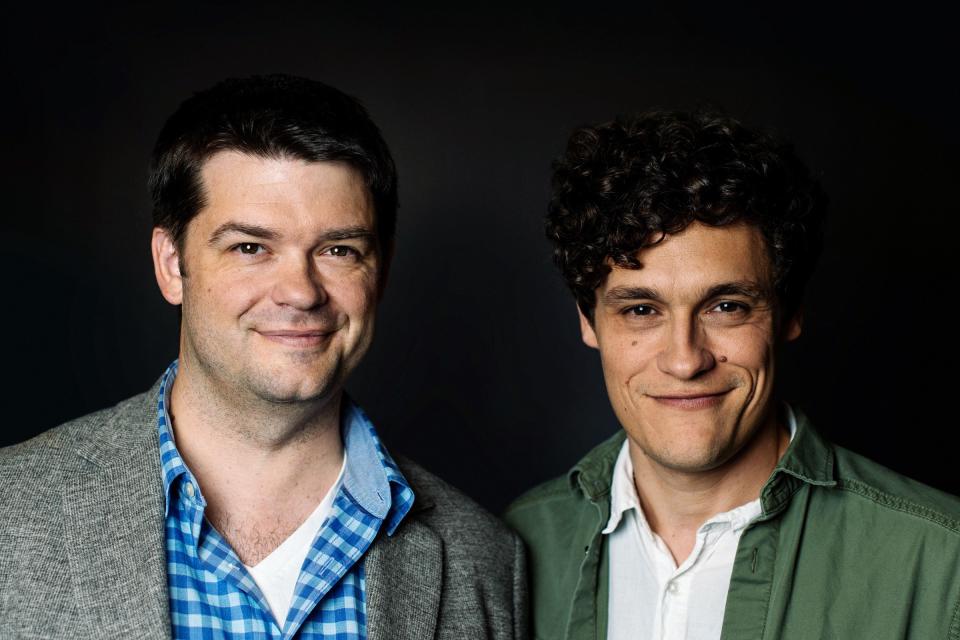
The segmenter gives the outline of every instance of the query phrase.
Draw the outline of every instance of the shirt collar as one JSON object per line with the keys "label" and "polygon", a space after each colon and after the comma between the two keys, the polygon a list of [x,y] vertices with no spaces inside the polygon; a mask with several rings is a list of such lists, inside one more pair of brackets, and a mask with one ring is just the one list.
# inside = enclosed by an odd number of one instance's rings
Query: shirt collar
{"label": "shirt collar", "polygon": [[360,407],[345,395],[341,407],[341,426],[347,460],[344,476],[343,489],[351,495],[358,505],[375,517],[385,520],[387,534],[391,535],[412,506],[414,495],[409,483],[405,478],[377,435],[372,423]]}
{"label": "shirt collar", "polygon": [[[344,445],[346,462],[342,487],[361,508],[377,518],[385,521],[388,535],[392,534],[413,504],[414,495],[409,483],[381,442],[372,423],[365,414],[350,398],[344,395],[341,406],[341,432]],[[191,482],[197,492],[196,499],[201,505],[205,505],[198,485],[177,450],[168,409],[171,391],[178,367],[176,359],[166,370],[161,380],[157,404],[161,464],[165,497],[165,516],[170,514],[172,491],[184,482]]]}
{"label": "shirt collar", "polygon": [[[635,509],[641,529],[650,530],[638,496],[634,480],[632,460],[629,454],[629,443],[625,439],[619,452],[613,469],[611,487],[611,506],[610,517],[601,533],[610,534],[617,528],[625,513],[631,509]],[[728,511],[714,515],[703,526],[720,523],[729,523],[734,530],[742,528],[760,514],[761,504],[758,498]],[[784,404],[786,420],[792,443],[797,430],[797,419],[790,405]]]}
{"label": "shirt collar", "polygon": [[[654,534],[647,521],[639,499],[633,479],[633,469],[627,442],[625,440],[617,460],[611,490],[611,512],[605,528],[600,532],[606,535],[614,532],[627,512],[633,508],[639,527],[651,539]],[[761,500],[757,498],[727,511],[715,514],[700,526],[700,531],[717,526],[726,526],[735,531],[741,530],[761,514]]]}
{"label": "shirt collar", "polygon": [[601,531],[602,535],[611,533],[617,528],[625,513],[631,509],[635,509],[640,519],[646,523],[636,490],[633,477],[633,469],[632,460],[629,455],[629,442],[624,440],[617,458],[613,471],[611,487],[611,512],[605,528]]}
{"label": "shirt collar", "polygon": [[764,515],[775,514],[784,508],[790,499],[803,484],[832,487],[837,484],[834,474],[834,463],[835,457],[833,447],[818,434],[803,411],[795,410],[797,433],[761,491],[761,499]]}
{"label": "shirt collar", "polygon": [[[781,508],[795,491],[797,482],[826,486],[835,486],[833,447],[818,434],[804,413],[788,406],[787,418],[793,432],[790,445],[761,491],[761,504],[765,513],[772,513]],[[592,450],[573,467],[567,475],[571,489],[582,491],[586,497],[600,508],[601,523],[609,524],[611,500],[607,499],[612,489],[614,468],[625,439],[625,432],[620,428],[615,434]]]}
{"label": "shirt collar", "polygon": [[170,515],[173,488],[178,485],[178,479],[185,474],[192,482],[192,476],[187,468],[176,447],[172,427],[172,422],[169,415],[169,404],[173,382],[176,376],[179,361],[175,360],[166,370],[161,379],[157,400],[158,423],[161,470],[164,484],[165,506],[165,517]]}

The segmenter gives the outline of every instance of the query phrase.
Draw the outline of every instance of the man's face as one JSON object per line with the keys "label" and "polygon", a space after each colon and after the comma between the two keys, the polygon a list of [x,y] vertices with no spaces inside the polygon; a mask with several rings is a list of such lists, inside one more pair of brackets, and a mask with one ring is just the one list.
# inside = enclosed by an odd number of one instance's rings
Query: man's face
{"label": "man's face", "polygon": [[638,252],[639,270],[614,267],[598,291],[593,325],[580,314],[584,343],[599,349],[606,385],[613,408],[632,443],[655,463],[677,471],[694,472],[717,468],[732,458],[769,419],[774,368],[774,349],[777,338],[792,339],[800,334],[799,318],[789,319],[780,327],[776,313],[771,265],[763,237],[755,226],[710,227],[695,222],[679,234],[666,236],[661,243]]}
{"label": "man's face", "polygon": [[[360,173],[345,164],[287,159],[266,159],[236,152],[221,152],[208,159],[201,172],[207,204],[188,225],[182,247],[182,263],[187,275],[172,281],[172,289],[161,286],[169,302],[182,302],[181,366],[195,368],[204,378],[238,400],[261,400],[283,403],[323,399],[339,388],[345,376],[354,369],[372,341],[380,264],[372,199]],[[154,252],[163,262],[164,231],[155,230]],[[174,270],[176,256],[166,255],[166,265]]]}

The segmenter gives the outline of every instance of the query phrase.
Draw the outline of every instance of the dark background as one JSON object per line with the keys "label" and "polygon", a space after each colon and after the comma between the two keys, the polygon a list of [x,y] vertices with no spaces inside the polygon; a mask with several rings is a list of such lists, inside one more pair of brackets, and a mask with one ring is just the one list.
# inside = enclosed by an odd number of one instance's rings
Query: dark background
{"label": "dark background", "polygon": [[223,2],[132,4],[119,9],[78,2],[70,9],[32,2],[8,9],[3,26],[3,205],[6,232],[0,251],[4,290],[3,445],[148,388],[176,354],[178,319],[156,290],[149,255],[149,203],[144,185],[148,153],[163,121],[187,95],[226,76],[281,71],[321,79],[363,99],[395,152],[402,182],[398,249],[374,347],[349,386],[395,449],[407,453],[496,511],[527,486],[562,472],[617,427],[605,395],[597,355],[580,343],[572,299],[553,270],[541,223],[548,194],[549,167],[572,127],[651,107],[685,108],[708,100],[751,124],[777,128],[820,175],[832,201],[827,250],[810,288],[804,337],[788,349],[780,374],[785,396],[804,408],[828,436],[897,470],[954,493],[960,493],[956,460],[955,240],[957,201],[958,94],[952,19],[930,6],[902,2],[888,12],[805,3],[787,7],[728,3],[654,4],[552,3],[549,8],[403,9],[348,2],[272,5]]}

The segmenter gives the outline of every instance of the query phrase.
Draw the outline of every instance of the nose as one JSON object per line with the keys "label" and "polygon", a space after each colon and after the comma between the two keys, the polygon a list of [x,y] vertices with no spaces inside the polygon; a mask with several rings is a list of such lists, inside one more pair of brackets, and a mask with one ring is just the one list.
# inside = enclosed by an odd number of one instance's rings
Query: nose
{"label": "nose", "polygon": [[290,259],[277,270],[276,279],[272,291],[272,300],[276,305],[287,306],[300,310],[309,310],[322,305],[327,301],[327,294],[315,265],[308,257],[297,259]]}
{"label": "nose", "polygon": [[702,328],[693,323],[678,322],[669,328],[669,332],[664,347],[658,355],[657,364],[661,371],[676,378],[684,380],[691,380],[716,366],[716,361],[711,351],[706,345],[707,337]]}

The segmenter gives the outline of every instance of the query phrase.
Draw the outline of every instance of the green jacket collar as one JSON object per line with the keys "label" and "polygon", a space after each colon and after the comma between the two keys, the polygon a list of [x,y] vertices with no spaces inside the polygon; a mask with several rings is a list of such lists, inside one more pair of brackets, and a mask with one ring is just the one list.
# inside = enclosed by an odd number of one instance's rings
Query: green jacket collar
{"label": "green jacket collar", "polygon": [[761,502],[763,509],[764,518],[771,517],[782,510],[796,492],[804,483],[819,486],[833,486],[837,484],[834,473],[835,469],[835,459],[833,447],[819,435],[803,412],[794,409],[797,425],[797,429],[793,439],[761,491]]}
{"label": "green jacket collar", "polygon": [[625,438],[625,432],[621,429],[611,437],[587,453],[568,473],[568,478],[572,489],[580,489],[591,502],[597,502],[609,496],[612,482],[613,469]]}
{"label": "green jacket collar", "polygon": [[[773,515],[781,510],[800,486],[804,483],[821,486],[834,486],[836,482],[834,475],[834,452],[832,446],[817,433],[804,413],[794,408],[797,424],[797,429],[793,439],[761,491],[761,501],[765,516]],[[591,502],[604,501],[608,503],[614,467],[625,437],[623,429],[590,451],[567,475],[572,489],[580,489]]]}

